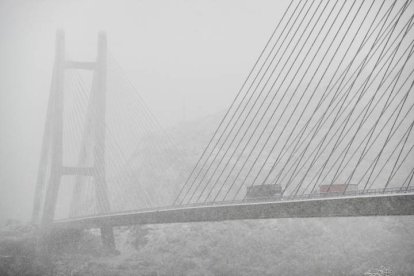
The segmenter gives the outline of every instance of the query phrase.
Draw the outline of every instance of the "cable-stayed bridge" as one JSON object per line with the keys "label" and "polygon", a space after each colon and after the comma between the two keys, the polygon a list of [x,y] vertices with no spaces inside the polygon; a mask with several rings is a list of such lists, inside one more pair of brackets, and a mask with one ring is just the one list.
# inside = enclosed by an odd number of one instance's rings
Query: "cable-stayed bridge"
{"label": "cable-stayed bridge", "polygon": [[414,125],[413,71],[414,33],[412,29],[414,16],[412,1],[385,0],[381,1],[316,1],[292,0],[230,106],[200,156],[187,172],[189,161],[185,145],[176,143],[170,133],[163,130],[133,86],[125,77],[114,58],[108,53],[105,34],[99,35],[97,60],[84,62],[72,59],[66,52],[63,32],[57,35],[55,61],[40,162],[33,216],[33,221],[48,229],[55,227],[74,228],[101,228],[104,241],[113,245],[112,226],[137,224],[295,217],[401,215],[414,215],[414,190],[411,185],[414,174],[412,129]]}

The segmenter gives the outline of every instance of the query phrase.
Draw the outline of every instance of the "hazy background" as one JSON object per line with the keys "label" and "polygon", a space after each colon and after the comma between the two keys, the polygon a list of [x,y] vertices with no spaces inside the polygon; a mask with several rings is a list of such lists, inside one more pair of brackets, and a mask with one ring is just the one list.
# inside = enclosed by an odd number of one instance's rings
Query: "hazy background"
{"label": "hazy background", "polygon": [[171,127],[183,121],[196,120],[223,110],[228,106],[288,4],[288,1],[261,0],[257,1],[228,0],[224,1],[200,0],[150,1],[120,0],[116,1],[88,0],[57,1],[53,0],[0,0],[0,221],[6,218],[28,219],[30,214],[46,110],[54,53],[55,30],[61,28],[66,31],[67,49],[68,55],[75,59],[91,59],[95,58],[96,38],[98,30],[106,30],[108,37],[109,51],[118,61],[164,127]]}

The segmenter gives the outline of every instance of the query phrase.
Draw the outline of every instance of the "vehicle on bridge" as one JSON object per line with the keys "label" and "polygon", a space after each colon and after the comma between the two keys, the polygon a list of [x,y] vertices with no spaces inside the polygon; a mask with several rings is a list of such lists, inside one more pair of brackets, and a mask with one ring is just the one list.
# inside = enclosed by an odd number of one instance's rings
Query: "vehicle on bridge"
{"label": "vehicle on bridge", "polygon": [[319,192],[320,196],[324,196],[347,195],[354,195],[358,193],[358,184],[328,184],[324,185],[320,185],[319,188]]}

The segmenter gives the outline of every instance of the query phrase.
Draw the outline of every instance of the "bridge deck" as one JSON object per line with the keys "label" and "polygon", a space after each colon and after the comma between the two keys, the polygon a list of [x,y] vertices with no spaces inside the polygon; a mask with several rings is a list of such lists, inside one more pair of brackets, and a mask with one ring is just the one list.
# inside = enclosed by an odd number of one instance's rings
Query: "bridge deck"
{"label": "bridge deck", "polygon": [[225,203],[217,205],[181,206],[183,207],[176,206],[160,209],[115,213],[91,217],[75,218],[57,221],[54,222],[54,227],[62,228],[97,228],[103,226],[121,226],[143,224],[178,223],[234,220],[288,218],[327,217],[372,216],[381,216],[414,215],[414,194],[405,194],[366,196],[335,198],[323,198],[304,200],[281,201],[267,202],[241,202]]}

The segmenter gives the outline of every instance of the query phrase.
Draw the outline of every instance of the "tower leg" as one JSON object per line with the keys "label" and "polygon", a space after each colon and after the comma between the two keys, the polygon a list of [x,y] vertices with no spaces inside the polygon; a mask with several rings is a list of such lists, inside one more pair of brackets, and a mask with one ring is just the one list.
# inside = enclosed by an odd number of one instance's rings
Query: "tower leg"
{"label": "tower leg", "polygon": [[[54,218],[57,199],[60,184],[62,175],[63,149],[63,110],[64,106],[63,102],[64,82],[65,43],[63,31],[58,31],[56,38],[55,68],[52,83],[54,88],[53,97],[53,105],[50,110],[49,118],[47,118],[50,129],[50,137],[47,137],[47,142],[49,142],[51,168],[50,177],[47,184],[44,201],[43,212],[41,220],[41,226],[46,229],[52,222]],[[41,181],[44,178],[43,175]]]}
{"label": "tower leg", "polygon": [[[105,160],[106,138],[105,120],[106,112],[106,85],[107,63],[106,59],[107,53],[107,42],[105,33],[100,33],[98,37],[98,47],[97,68],[95,77],[96,84],[95,89],[97,89],[94,99],[96,105],[95,112],[95,137],[96,141],[94,151],[95,168],[100,173],[95,176],[95,190],[99,213],[108,213],[110,210],[110,202],[108,196],[106,182],[106,164]],[[109,226],[101,226],[101,236],[104,247],[105,247],[111,251],[115,251],[115,242],[113,228]]]}

